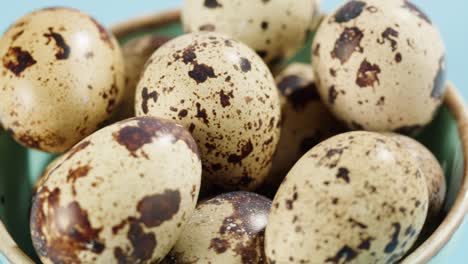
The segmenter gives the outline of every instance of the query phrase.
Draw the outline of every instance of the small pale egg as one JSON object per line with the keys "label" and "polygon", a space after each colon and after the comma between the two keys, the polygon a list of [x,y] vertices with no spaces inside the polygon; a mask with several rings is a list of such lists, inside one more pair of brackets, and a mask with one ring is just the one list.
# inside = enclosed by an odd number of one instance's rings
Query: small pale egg
{"label": "small pale egg", "polygon": [[126,120],[107,127],[89,136],[53,163],[44,179],[38,187],[33,199],[30,222],[31,237],[37,253],[43,263],[157,263],[171,250],[195,208],[200,187],[201,173],[201,163],[195,141],[183,127],[172,122],[151,117],[141,117]]}
{"label": "small pale egg", "polygon": [[321,24],[316,35],[312,49],[312,59],[320,93],[324,101],[336,117],[346,122],[350,128],[358,130],[391,131],[407,134],[416,133],[432,120],[443,100],[445,89],[445,48],[440,32],[420,9],[407,0],[382,1],[378,0],[350,0],[329,15]]}
{"label": "small pale egg", "polygon": [[53,153],[62,153],[93,132],[106,120],[110,118],[121,99],[124,85],[124,64],[120,48],[115,38],[104,27],[91,17],[77,10],[65,8],[48,8],[33,12],[20,19],[9,28],[0,40],[0,97],[3,101],[0,105],[0,122],[17,142],[25,146]]}
{"label": "small pale egg", "polygon": [[319,144],[303,156],[292,169],[280,187],[274,199],[265,234],[265,252],[270,263],[395,263],[405,255],[416,240],[425,221],[429,203],[426,183],[423,174],[406,149],[395,141],[384,135],[371,132],[350,132],[333,137]]}
{"label": "small pale egg", "polygon": [[203,174],[206,181],[230,190],[252,190],[259,186],[264,180],[271,166],[272,158],[279,138],[281,113],[279,95],[273,77],[267,66],[255,52],[243,44],[219,33],[203,32],[184,35],[165,44],[152,55],[138,85],[136,95],[136,116],[150,115],[174,120],[183,125],[191,132],[200,149],[203,165]]}

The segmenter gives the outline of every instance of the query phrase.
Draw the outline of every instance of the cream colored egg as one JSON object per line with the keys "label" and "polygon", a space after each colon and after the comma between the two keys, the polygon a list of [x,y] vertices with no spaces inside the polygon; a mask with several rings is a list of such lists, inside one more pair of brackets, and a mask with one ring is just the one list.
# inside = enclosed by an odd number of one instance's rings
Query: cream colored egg
{"label": "cream colored egg", "polygon": [[320,26],[313,44],[313,65],[316,73],[320,78],[318,84],[320,93],[327,105],[338,118],[346,122],[353,130],[392,131],[408,134],[416,132],[431,121],[443,100],[445,88],[445,48],[440,33],[423,12],[410,2],[405,0],[384,1],[376,0],[353,0],[346,3],[326,18]]}
{"label": "cream colored egg", "polygon": [[390,134],[385,134],[400,143],[408,151],[420,168],[426,180],[429,197],[429,202],[427,222],[430,224],[438,221],[444,203],[446,191],[446,182],[443,170],[435,156],[423,145],[417,141],[409,137],[397,134],[389,133]]}
{"label": "cream colored egg", "polygon": [[278,93],[272,76],[266,65],[251,49],[237,41],[223,35],[207,32],[187,34],[169,42],[156,51],[150,59],[137,88],[136,99],[136,116],[149,115],[172,119],[184,125],[192,133],[200,149],[204,171],[204,176],[210,183],[230,189],[252,190],[262,183],[270,168],[272,157],[279,139],[280,106]]}
{"label": "cream colored egg", "polygon": [[318,0],[262,1],[222,0],[185,0],[182,12],[182,20],[186,32],[211,31],[215,31],[229,35],[251,47],[268,63],[293,56],[304,44],[312,23],[318,15]]}
{"label": "cream colored egg", "polygon": [[79,11],[65,8],[49,8],[33,12],[22,18],[9,28],[0,40],[0,97],[3,101],[0,105],[0,121],[19,143],[25,146],[53,153],[62,153],[96,130],[102,122],[109,118],[121,100],[124,83],[124,66],[120,48],[114,37],[94,19]]}
{"label": "cream colored egg", "polygon": [[192,217],[182,233],[174,248],[163,263],[213,263],[236,264],[240,263],[251,264],[264,263],[264,231],[267,223],[268,215],[271,205],[271,201],[264,197],[254,193],[242,192],[224,193],[223,194],[199,204]]}
{"label": "cream colored egg", "polygon": [[290,171],[274,199],[266,230],[265,239],[266,255],[270,263],[394,263],[405,255],[416,239],[425,221],[428,205],[428,196],[424,176],[410,154],[401,146],[386,136],[370,132],[351,132],[336,136],[318,145],[303,156]]}
{"label": "cream colored egg", "polygon": [[201,164],[195,142],[188,132],[181,126],[166,120],[149,117],[140,117],[126,120],[105,128],[95,133],[70,150],[48,173],[47,178],[39,188],[33,199],[30,224],[33,244],[43,263],[156,263],[164,257],[174,245],[182,230],[195,208],[200,186],[201,172]]}
{"label": "cream colored egg", "polygon": [[124,92],[122,105],[118,111],[118,119],[123,119],[135,116],[134,110],[135,100],[135,91],[146,62],[157,49],[171,39],[171,37],[156,34],[154,35],[146,35],[133,39],[122,46],[122,50],[125,61],[126,79],[125,90]]}
{"label": "cream colored egg", "polygon": [[308,64],[294,63],[288,67],[276,77],[276,82],[280,93],[282,105],[282,127],[280,139],[269,176],[266,181],[266,184],[273,194],[279,186],[281,182],[292,167],[303,155],[313,147],[322,141],[338,133],[343,130],[342,126],[331,114],[321,101],[316,86],[312,66]]}

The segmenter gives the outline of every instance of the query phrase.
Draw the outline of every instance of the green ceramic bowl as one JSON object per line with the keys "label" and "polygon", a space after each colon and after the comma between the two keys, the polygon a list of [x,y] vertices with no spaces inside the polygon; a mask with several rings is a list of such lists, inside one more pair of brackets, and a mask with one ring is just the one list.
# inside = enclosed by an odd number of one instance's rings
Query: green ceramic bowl
{"label": "green ceramic bowl", "polygon": [[[444,168],[448,186],[448,192],[444,210],[444,219],[435,232],[421,245],[404,260],[408,263],[424,263],[431,259],[447,242],[460,224],[468,206],[468,185],[465,169],[466,159],[463,154],[468,144],[468,119],[466,115],[465,106],[454,88],[449,83],[449,87],[444,105],[433,122],[425,129],[418,139],[434,153]],[[31,243],[29,232],[29,213],[32,187],[37,179],[49,162],[54,159],[53,155],[24,148],[13,141],[7,133],[0,131],[0,263],[31,263],[31,259],[38,262]],[[175,36],[183,33],[179,20],[179,12],[173,11],[137,19],[124,23],[113,28],[114,33],[122,43],[142,35],[152,33],[158,33]],[[310,62],[310,40],[302,51],[291,61]]]}

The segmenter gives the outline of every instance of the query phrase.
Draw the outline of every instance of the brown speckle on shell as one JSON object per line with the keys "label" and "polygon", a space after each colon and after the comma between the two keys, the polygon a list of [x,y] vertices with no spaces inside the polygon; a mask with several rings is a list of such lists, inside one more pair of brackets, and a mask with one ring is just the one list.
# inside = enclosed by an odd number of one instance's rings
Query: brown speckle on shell
{"label": "brown speckle on shell", "polygon": [[231,91],[227,93],[226,94],[224,90],[221,90],[220,95],[220,102],[223,108],[231,105],[230,100],[230,99],[234,98],[233,91]]}
{"label": "brown speckle on shell", "polygon": [[328,91],[328,103],[331,105],[333,105],[335,102],[338,96],[338,93],[335,87],[336,86],[331,86]]}
{"label": "brown speckle on shell", "polygon": [[371,63],[365,59],[361,64],[357,74],[356,84],[360,87],[362,88],[371,86],[374,87],[376,82],[379,83],[379,79],[378,75],[382,72],[379,66]]}
{"label": "brown speckle on shell", "polygon": [[157,245],[155,234],[151,233],[145,233],[143,229],[140,224],[136,222],[131,222],[127,237],[131,243],[133,250],[130,252],[126,252],[121,248],[117,246],[114,250],[114,256],[119,263],[140,263],[145,261],[151,259],[153,252]]}
{"label": "brown speckle on shell", "polygon": [[217,238],[213,238],[211,241],[209,249],[213,249],[217,254],[221,254],[227,251],[230,246],[230,244],[228,240]]}
{"label": "brown speckle on shell", "polygon": [[180,205],[181,201],[181,195],[179,191],[173,190],[167,190],[162,194],[157,194],[144,198],[138,203],[137,208],[140,213],[140,221],[148,227],[155,227],[160,225],[166,221],[169,221],[179,210]]}
{"label": "brown speckle on shell", "polygon": [[394,232],[391,239],[391,240],[386,246],[384,250],[384,251],[386,254],[390,254],[395,251],[398,246],[399,242],[399,237],[401,229],[401,225],[399,223],[395,223],[393,224]]}
{"label": "brown speckle on shell", "polygon": [[241,70],[245,73],[250,71],[251,69],[251,64],[249,60],[245,58],[242,57],[240,60],[240,66]]}
{"label": "brown speckle on shell", "polygon": [[241,153],[240,155],[236,154],[233,154],[229,155],[228,160],[229,163],[239,164],[243,162],[241,161],[245,158],[253,151],[254,147],[251,141],[249,140],[248,142],[241,147]]}
{"label": "brown speckle on shell", "polygon": [[65,60],[69,58],[71,52],[70,48],[61,34],[54,32],[53,27],[48,27],[49,33],[46,33],[42,35],[47,38],[47,42],[46,45],[48,45],[52,39],[54,40],[56,47],[57,50],[55,56],[57,60]]}
{"label": "brown speckle on shell", "polygon": [[382,39],[378,39],[377,42],[380,44],[384,44],[387,39],[389,41],[393,52],[394,52],[397,50],[398,44],[396,40],[399,36],[399,32],[394,29],[390,27],[388,27],[381,35]]}
{"label": "brown speckle on shell", "polygon": [[142,96],[141,94],[142,99],[142,103],[141,108],[142,106],[142,111],[146,114],[147,114],[149,110],[148,107],[148,103],[150,99],[153,100],[154,103],[156,103],[158,99],[159,94],[155,91],[153,91],[150,93],[148,92],[148,88],[144,87],[142,90]]}
{"label": "brown speckle on shell", "polygon": [[67,182],[71,182],[72,186],[72,192],[75,196],[76,194],[75,183],[79,178],[87,176],[92,167],[88,165],[84,165],[86,166],[81,166],[77,168],[69,170],[67,178]]}
{"label": "brown speckle on shell", "polygon": [[350,247],[346,245],[340,249],[334,257],[331,257],[325,260],[326,263],[334,263],[332,264],[346,263],[351,261],[358,256],[358,254],[355,250]]}
{"label": "brown speckle on shell", "polygon": [[350,21],[354,19],[360,15],[363,11],[365,6],[366,6],[366,3],[361,1],[357,1],[353,0],[354,1],[350,1],[340,8],[335,15],[335,22],[340,23],[345,23]]}
{"label": "brown speckle on shell", "polygon": [[[89,221],[87,212],[81,208],[78,202],[74,201],[65,206],[60,206],[60,189],[56,188],[50,192],[47,187],[43,187],[34,195],[31,216],[31,230],[32,240],[37,252],[41,256],[46,257],[57,263],[70,263],[77,260],[81,251],[90,251],[96,254],[102,253],[106,246],[99,237],[102,228],[93,228]],[[69,221],[65,223],[60,219],[68,219]]]}
{"label": "brown speckle on shell", "polygon": [[204,0],[204,6],[208,8],[220,8],[223,6],[216,0]]}
{"label": "brown speckle on shell", "polygon": [[6,68],[19,77],[23,71],[27,68],[32,66],[37,63],[37,62],[28,51],[22,50],[22,48],[20,47],[10,47],[10,48],[7,53],[6,53],[2,59],[4,67]]}
{"label": "brown speckle on shell", "polygon": [[216,30],[216,29],[215,25],[211,24],[205,24],[199,27],[200,32],[201,31],[207,31],[212,32]]}
{"label": "brown speckle on shell", "polygon": [[349,183],[350,182],[349,171],[347,168],[340,167],[338,170],[338,172],[336,176],[338,179],[342,179],[343,180],[347,183]]}
{"label": "brown speckle on shell", "polygon": [[193,70],[189,71],[188,75],[194,80],[198,83],[197,84],[203,83],[209,78],[216,78],[216,76],[213,68],[207,65],[202,63],[202,64],[195,63],[194,66]]}
{"label": "brown speckle on shell", "polygon": [[363,32],[359,28],[355,27],[346,27],[340,36],[335,43],[334,49],[331,53],[332,58],[334,59],[336,58],[340,60],[341,64],[347,62],[354,52],[358,52],[363,53],[363,49],[360,45],[363,37]]}

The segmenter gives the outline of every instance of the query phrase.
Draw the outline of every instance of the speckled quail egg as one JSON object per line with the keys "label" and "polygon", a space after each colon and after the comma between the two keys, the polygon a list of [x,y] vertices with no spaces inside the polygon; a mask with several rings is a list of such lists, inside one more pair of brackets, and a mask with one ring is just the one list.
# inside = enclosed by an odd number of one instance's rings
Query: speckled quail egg
{"label": "speckled quail egg", "polygon": [[50,170],[45,181],[38,189],[33,199],[30,223],[33,244],[39,256],[44,263],[156,263],[164,257],[174,245],[184,226],[194,211],[200,186],[201,172],[201,164],[195,141],[183,127],[172,122],[151,117],[141,117],[126,120],[107,127],[89,136],[64,155],[63,159]]}
{"label": "speckled quail egg", "polygon": [[231,38],[217,33],[203,32],[188,34],[177,38],[167,43],[157,50],[150,59],[137,88],[136,97],[136,116],[151,115],[175,120],[187,127],[196,140],[201,153],[203,165],[203,174],[210,183],[234,190],[250,190],[261,184],[270,169],[272,157],[279,139],[281,114],[279,96],[274,80],[268,68],[256,53],[243,44]]}
{"label": "speckled quail egg", "polygon": [[182,19],[185,31],[189,32],[208,31],[216,31],[229,35],[251,47],[268,63],[292,56],[303,46],[315,16],[318,16],[318,1],[312,0],[268,1],[217,0],[185,0],[182,12]]}
{"label": "speckled quail egg", "polygon": [[271,263],[395,263],[405,254],[415,241],[425,221],[428,204],[427,187],[422,173],[410,154],[395,141],[383,135],[371,132],[350,132],[333,137],[316,146],[302,157],[291,170],[274,198],[265,234],[266,255]]}
{"label": "speckled quail egg", "polygon": [[168,36],[155,34],[156,35],[146,35],[133,39],[122,46],[122,50],[125,61],[125,67],[126,81],[122,104],[118,111],[118,119],[123,119],[135,116],[134,112],[135,98],[135,90],[146,62],[157,49],[172,38]]}
{"label": "speckled quail egg", "polygon": [[405,0],[386,1],[374,0],[353,0],[347,2],[323,21],[318,31],[313,45],[312,56],[315,73],[320,77],[318,81],[320,94],[334,114],[355,130],[392,131],[408,134],[413,134],[432,120],[436,111],[443,101],[445,86],[445,49],[440,33],[423,12],[410,2]]}
{"label": "speckled quail egg", "polygon": [[427,184],[429,197],[429,201],[427,222],[430,223],[438,220],[444,203],[446,191],[446,182],[443,170],[435,156],[423,145],[417,141],[409,137],[392,133],[388,133],[385,135],[389,136],[407,149],[407,150],[417,163],[422,171]]}
{"label": "speckled quail egg", "polygon": [[249,264],[253,264],[264,263],[264,231],[267,223],[268,215],[271,205],[271,201],[264,197],[254,193],[242,192],[235,192],[231,193],[226,193],[201,203],[197,208],[185,228],[182,234],[171,252],[163,263],[215,263],[236,264],[240,263]]}
{"label": "speckled quail egg", "polygon": [[321,101],[315,83],[312,66],[308,64],[294,63],[289,66],[281,73],[277,76],[276,81],[280,94],[282,106],[282,125],[281,134],[276,153],[273,160],[273,165],[269,176],[265,182],[272,190],[276,190],[279,186],[281,182],[292,167],[303,155],[313,147],[322,141],[338,133],[343,130],[340,123],[331,114]]}
{"label": "speckled quail egg", "polygon": [[0,105],[0,121],[19,143],[25,146],[53,153],[62,153],[96,130],[102,122],[109,118],[120,101],[124,82],[124,64],[120,48],[114,37],[94,19],[79,11],[65,8],[49,8],[33,12],[17,21],[3,36],[0,40],[0,97],[3,101]]}

